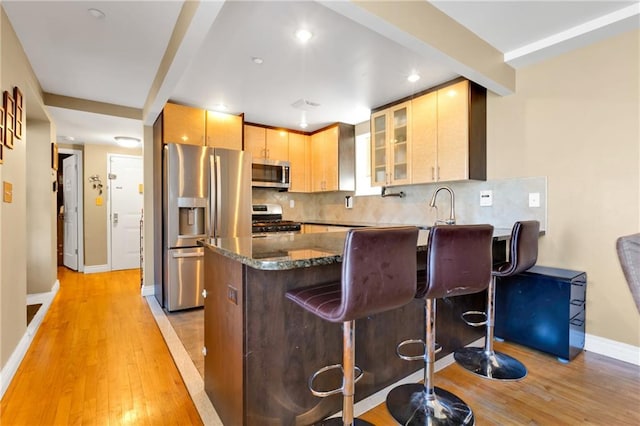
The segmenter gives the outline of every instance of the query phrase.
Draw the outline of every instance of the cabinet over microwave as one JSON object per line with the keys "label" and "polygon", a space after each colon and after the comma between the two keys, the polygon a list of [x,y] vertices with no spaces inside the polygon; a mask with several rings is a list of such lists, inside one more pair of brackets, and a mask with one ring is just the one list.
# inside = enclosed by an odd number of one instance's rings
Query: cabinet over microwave
{"label": "cabinet over microwave", "polygon": [[254,157],[252,164],[252,186],[257,187],[289,189],[290,185],[290,163],[287,161],[280,161],[265,159],[255,159]]}

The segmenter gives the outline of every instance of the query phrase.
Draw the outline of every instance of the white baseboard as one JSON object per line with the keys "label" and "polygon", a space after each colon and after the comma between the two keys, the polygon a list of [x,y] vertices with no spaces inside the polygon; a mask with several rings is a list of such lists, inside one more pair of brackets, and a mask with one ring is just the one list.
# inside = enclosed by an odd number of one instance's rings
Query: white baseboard
{"label": "white baseboard", "polygon": [[585,350],[636,365],[640,365],[640,347],[635,346],[600,337],[595,335],[585,334]]}
{"label": "white baseboard", "polygon": [[0,399],[3,396],[10,384],[19,366],[32,342],[37,331],[51,305],[52,301],[59,290],[60,284],[57,279],[52,287],[50,292],[33,294],[27,295],[27,304],[42,304],[28,326],[24,334],[5,365],[0,372]]}
{"label": "white baseboard", "polygon": [[111,270],[109,266],[110,265],[105,264],[103,265],[91,265],[89,266],[85,265],[84,268],[84,273],[87,274],[95,273],[110,272]]}
{"label": "white baseboard", "polygon": [[141,288],[141,294],[143,297],[150,296],[154,296],[155,294],[155,289],[154,285],[143,285]]}

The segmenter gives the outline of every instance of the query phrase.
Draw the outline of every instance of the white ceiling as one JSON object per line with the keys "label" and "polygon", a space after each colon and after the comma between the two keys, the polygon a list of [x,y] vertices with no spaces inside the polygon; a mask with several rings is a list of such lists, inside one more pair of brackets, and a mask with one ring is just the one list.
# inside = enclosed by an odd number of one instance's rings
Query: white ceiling
{"label": "white ceiling", "polygon": [[[173,60],[173,67],[156,103],[171,99],[185,104],[213,109],[220,103],[227,105],[230,113],[245,113],[245,121],[297,129],[304,112],[310,131],[336,121],[356,123],[367,119],[369,109],[454,78],[459,75],[432,58],[403,46],[383,36],[383,32],[357,23],[346,10],[348,3],[301,1],[275,2],[228,1],[224,3],[207,2],[197,24],[188,29],[180,54]],[[20,40],[44,91],[49,93],[143,109],[182,7],[182,1],[27,1],[3,0],[2,4]],[[434,5],[504,54],[507,62],[516,68],[572,48],[639,26],[640,4],[636,1],[436,1]],[[70,136],[80,143],[113,143],[113,137],[119,135],[142,137],[142,121],[54,107],[48,109],[56,124],[60,142]],[[292,35],[300,25],[309,28],[315,35],[307,45],[298,44]],[[290,105],[300,99],[318,103],[318,107],[305,111]],[[407,82],[406,77],[413,71],[419,72],[422,78],[416,83]],[[97,19],[87,12],[90,7],[101,10],[106,17]],[[264,61],[260,66],[252,62],[252,57],[261,57]]]}

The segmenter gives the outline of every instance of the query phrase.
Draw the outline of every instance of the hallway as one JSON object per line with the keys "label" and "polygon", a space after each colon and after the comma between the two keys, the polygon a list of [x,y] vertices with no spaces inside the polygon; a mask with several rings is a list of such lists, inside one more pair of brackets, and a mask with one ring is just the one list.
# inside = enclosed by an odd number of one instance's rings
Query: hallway
{"label": "hallway", "polygon": [[139,270],[130,270],[85,275],[60,267],[58,271],[60,289],[0,405],[0,425],[107,424],[160,425],[165,424],[203,424],[169,352],[145,299],[140,296]]}

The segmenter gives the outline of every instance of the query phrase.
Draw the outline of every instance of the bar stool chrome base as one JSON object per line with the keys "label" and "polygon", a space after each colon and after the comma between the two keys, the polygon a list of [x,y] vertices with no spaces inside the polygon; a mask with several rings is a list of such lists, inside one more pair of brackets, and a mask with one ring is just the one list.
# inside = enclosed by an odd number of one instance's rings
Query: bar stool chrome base
{"label": "bar stool chrome base", "polygon": [[386,401],[387,408],[396,421],[403,425],[410,426],[421,426],[425,425],[436,426],[475,425],[475,418],[471,408],[462,400],[453,394],[443,389],[435,387],[433,396],[428,399],[425,386],[421,384],[405,384],[392,389],[388,395]]}
{"label": "bar stool chrome base", "polygon": [[454,353],[455,361],[461,366],[467,370],[475,374],[486,378],[498,380],[512,381],[523,379],[527,374],[527,369],[520,361],[506,354],[492,350],[488,351],[484,348],[476,347],[466,347],[458,349]]}
{"label": "bar stool chrome base", "polygon": [[[313,426],[344,426],[345,424],[341,417],[333,417],[335,418],[326,419],[314,424]],[[375,426],[373,424],[358,418],[354,418],[352,425],[355,426]]]}

